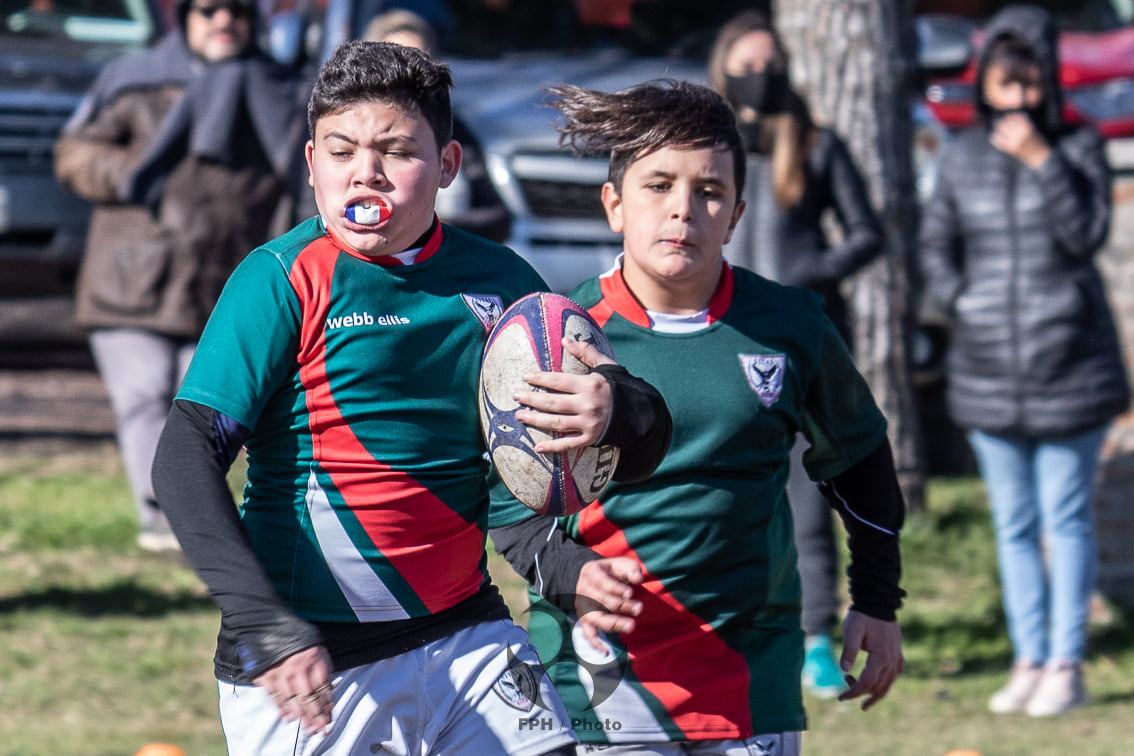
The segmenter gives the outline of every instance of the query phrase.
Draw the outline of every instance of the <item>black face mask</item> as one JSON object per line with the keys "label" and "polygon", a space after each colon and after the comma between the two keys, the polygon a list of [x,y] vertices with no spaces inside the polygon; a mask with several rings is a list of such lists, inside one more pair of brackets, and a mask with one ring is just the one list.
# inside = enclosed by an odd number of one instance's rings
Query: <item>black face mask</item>
{"label": "black face mask", "polygon": [[1020,108],[998,109],[988,106],[991,117],[988,120],[989,130],[994,129],[1001,119],[1008,115],[1015,114],[1021,114],[1027,117],[1035,129],[1041,133],[1045,133],[1044,108],[1042,104],[1035,107],[1029,108]]}
{"label": "black face mask", "polygon": [[780,113],[785,109],[789,85],[786,71],[775,69],[766,69],[763,71],[737,76],[726,75],[726,94],[737,107],[750,107],[761,115],[772,115]]}

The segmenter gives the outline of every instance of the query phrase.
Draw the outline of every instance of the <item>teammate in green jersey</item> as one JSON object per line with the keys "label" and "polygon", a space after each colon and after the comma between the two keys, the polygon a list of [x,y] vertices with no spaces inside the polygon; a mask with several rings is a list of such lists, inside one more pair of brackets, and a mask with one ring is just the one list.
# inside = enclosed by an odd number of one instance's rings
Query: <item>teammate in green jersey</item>
{"label": "teammate in green jersey", "polygon": [[800,681],[804,637],[800,625],[800,588],[785,484],[797,432],[809,439],[805,467],[842,517],[850,537],[850,608],[844,624],[841,664],[849,686],[839,699],[864,698],[864,710],[883,698],[904,668],[896,611],[901,604],[899,534],[905,511],[881,414],[816,293],[783,286],[725,262],[721,251],[741,215],[745,157],[731,109],[715,92],[689,83],[648,83],[614,95],[565,85],[551,90],[564,117],[563,138],[580,151],[612,153],[602,199],[611,228],[623,236],[624,253],[613,269],[570,294],[602,324],[620,362],[662,391],[674,420],[673,441],[666,457],[648,481],[615,485],[579,514],[550,523],[525,512],[505,496],[496,499],[490,525],[494,545],[532,585],[531,636],[570,713],[584,754],[798,754],[805,722]]}

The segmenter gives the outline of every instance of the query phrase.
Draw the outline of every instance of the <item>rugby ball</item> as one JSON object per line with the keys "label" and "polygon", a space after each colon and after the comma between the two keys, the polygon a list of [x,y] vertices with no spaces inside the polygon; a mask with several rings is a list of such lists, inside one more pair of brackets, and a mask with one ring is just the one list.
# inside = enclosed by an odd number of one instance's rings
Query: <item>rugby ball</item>
{"label": "rugby ball", "polygon": [[480,421],[491,460],[504,484],[520,502],[538,513],[553,516],[572,515],[599,497],[610,481],[618,463],[619,451],[615,446],[595,446],[548,454],[535,453],[534,446],[544,439],[558,436],[520,423],[514,415],[522,407],[512,397],[517,390],[534,388],[520,378],[526,372],[558,372],[585,374],[589,368],[563,349],[562,339],[588,342],[613,359],[613,350],[599,326],[588,313],[567,297],[549,293],[537,293],[521,298],[505,311],[490,334],[482,357],[480,379]]}

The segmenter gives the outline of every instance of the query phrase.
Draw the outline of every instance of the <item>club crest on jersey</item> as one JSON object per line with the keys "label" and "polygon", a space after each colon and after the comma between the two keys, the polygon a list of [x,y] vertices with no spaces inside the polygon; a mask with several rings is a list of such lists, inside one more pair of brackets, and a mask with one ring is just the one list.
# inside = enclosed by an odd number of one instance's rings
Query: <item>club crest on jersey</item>
{"label": "club crest on jersey", "polygon": [[493,691],[510,706],[524,712],[530,712],[533,708],[538,696],[536,677],[530,666],[513,657],[509,648],[510,664],[493,686]]}
{"label": "club crest on jersey", "polygon": [[490,332],[503,314],[504,308],[500,296],[483,294],[462,294],[462,298],[473,313],[480,321],[485,328],[486,332]]}
{"label": "club crest on jersey", "polygon": [[749,384],[766,407],[770,407],[779,399],[783,386],[786,361],[786,357],[783,353],[768,355],[738,355],[746,378]]}

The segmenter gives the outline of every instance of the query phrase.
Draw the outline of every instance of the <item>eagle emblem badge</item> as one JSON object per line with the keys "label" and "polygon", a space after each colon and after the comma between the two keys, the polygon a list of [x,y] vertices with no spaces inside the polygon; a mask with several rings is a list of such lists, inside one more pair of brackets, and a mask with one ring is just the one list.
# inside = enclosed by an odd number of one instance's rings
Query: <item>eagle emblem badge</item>
{"label": "eagle emblem badge", "polygon": [[766,355],[738,355],[746,378],[749,384],[766,407],[770,407],[778,400],[783,387],[786,362],[786,357],[783,353]]}
{"label": "eagle emblem badge", "polygon": [[461,294],[464,302],[485,328],[486,332],[490,332],[501,317],[504,311],[503,303],[500,296],[483,294]]}

